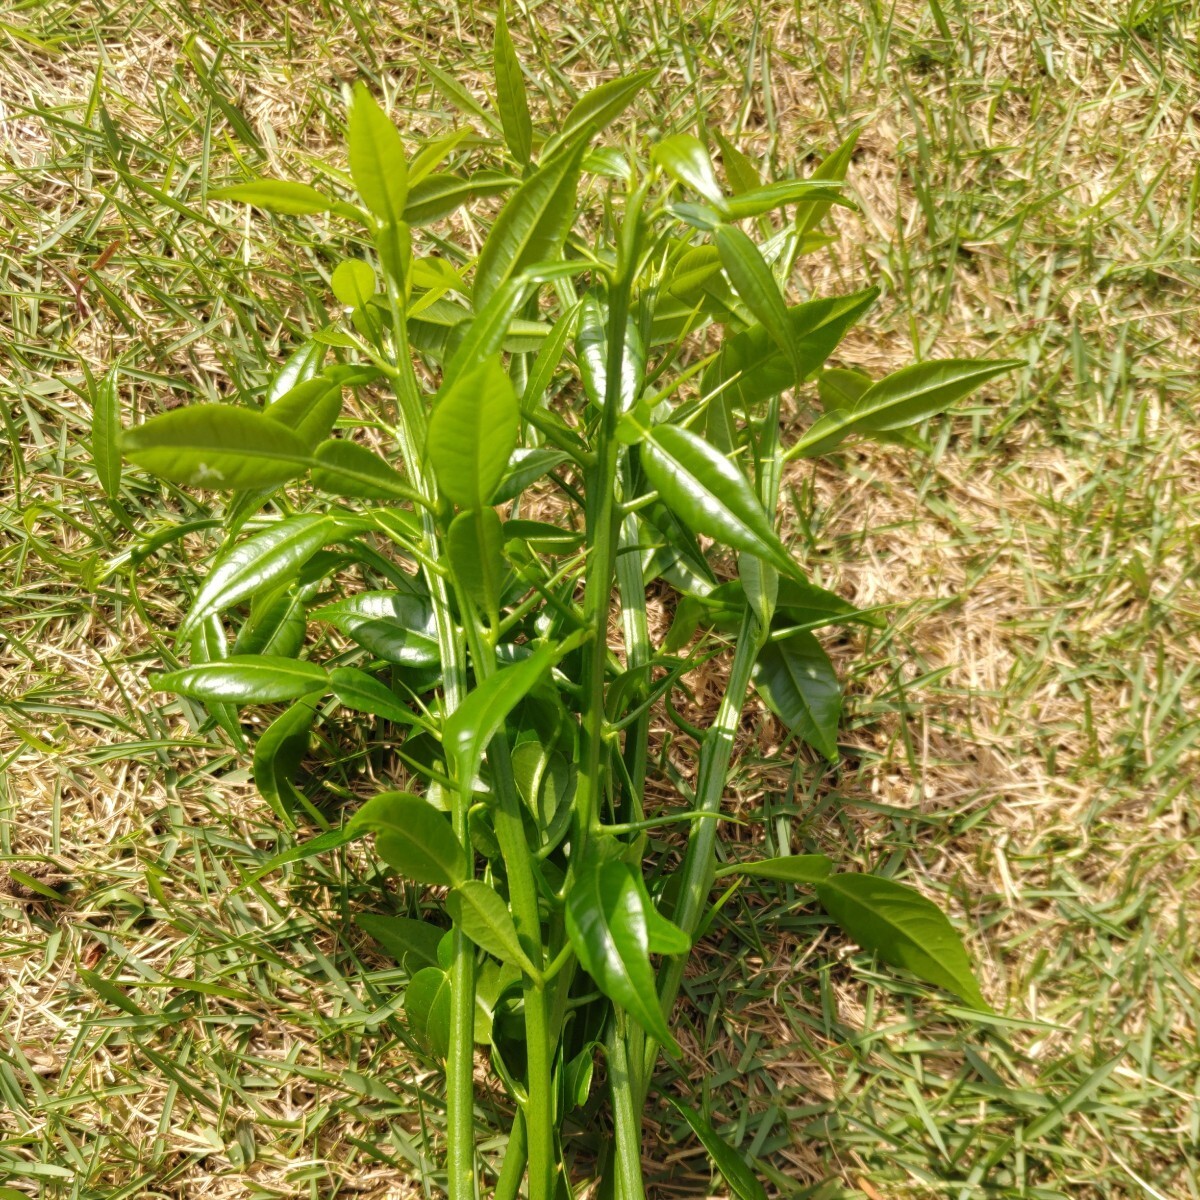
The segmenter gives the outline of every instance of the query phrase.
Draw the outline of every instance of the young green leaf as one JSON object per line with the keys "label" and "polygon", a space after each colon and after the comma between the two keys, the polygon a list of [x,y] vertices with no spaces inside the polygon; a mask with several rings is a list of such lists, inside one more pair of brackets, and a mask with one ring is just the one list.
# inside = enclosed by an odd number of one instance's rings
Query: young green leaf
{"label": "young green leaf", "polygon": [[219,490],[234,490],[278,485],[305,472],[307,465],[307,447],[295,433],[264,414],[232,405],[206,404],[170,410],[124,431],[120,444],[126,459],[173,483]]}
{"label": "young green leaf", "polygon": [[374,452],[347,439],[330,439],[321,443],[313,453],[317,464],[312,467],[311,480],[314,487],[334,495],[367,499],[414,499],[417,493],[405,480],[403,476]]}
{"label": "young green leaf", "polygon": [[410,980],[404,999],[404,1007],[413,1035],[436,1059],[445,1059],[449,1050],[451,1038],[451,986],[448,974],[440,967],[432,966],[419,970]]}
{"label": "young green leaf", "polygon": [[370,913],[358,913],[354,918],[356,924],[379,943],[399,964],[413,974],[425,967],[438,965],[437,948],[446,930],[427,922],[400,916],[388,916]]}
{"label": "young green leaf", "polygon": [[708,536],[731,547],[757,555],[787,574],[795,577],[800,569],[791,559],[746,478],[726,457],[692,432],[675,426],[661,425],[655,427],[641,444],[641,462],[646,474],[668,508],[694,532]]}
{"label": "young green leaf", "polygon": [[525,181],[509,199],[497,217],[479,255],[474,282],[475,305],[480,306],[510,278],[527,266],[554,258],[560,251],[575,214],[575,198],[584,148],[582,144],[551,159]]}
{"label": "young green leaf", "polygon": [[223,199],[246,203],[265,210],[290,215],[306,215],[329,211],[335,206],[336,202],[310,186],[296,182],[272,179],[259,179],[239,184],[218,188],[209,192],[209,199]]}
{"label": "young green leaf", "polygon": [[508,714],[542,679],[568,648],[565,644],[544,644],[530,655],[512,665],[496,671],[474,689],[446,720],[443,731],[443,744],[449,754],[453,755],[460,781],[465,782],[473,778],[487,745],[503,726]]}
{"label": "young green leaf", "polygon": [[797,201],[813,202],[819,198],[826,208],[833,204],[849,205],[842,197],[840,185],[830,181],[803,179],[799,180],[782,180],[756,188],[726,201],[725,212],[727,220],[741,220],[756,217]]}
{"label": "young green leaf", "polygon": [[[296,657],[303,645],[306,630],[307,596],[302,590],[291,587],[285,587],[278,589],[264,589],[255,594],[250,613],[238,632],[233,649],[234,656],[248,654]],[[209,618],[210,623],[218,619],[214,616]]]}
{"label": "young green leaf", "polygon": [[404,213],[405,223],[416,228],[442,219],[473,199],[500,194],[517,186],[517,181],[509,176],[496,171],[484,170],[467,177],[446,173],[434,173],[410,187]]}
{"label": "young green leaf", "polygon": [[787,452],[786,458],[813,457],[830,451],[852,434],[869,434],[905,428],[943,411],[987,381],[1024,364],[1019,360],[946,359],[916,364],[901,368],[870,386],[850,408],[834,410],[819,418]]}
{"label": "young green leaf", "polygon": [[496,21],[493,60],[498,106],[506,144],[518,163],[524,165],[529,162],[532,150],[532,125],[524,79],[507,24],[505,8],[501,5]]}
{"label": "young green leaf", "polygon": [[817,895],[823,907],[845,932],[867,951],[874,952],[891,965],[906,969],[926,981],[956,994],[973,1007],[990,1012],[973,973],[963,943],[944,913],[932,902],[913,889],[885,878],[869,874],[837,873],[817,884]]}
{"label": "young green leaf", "polygon": [[348,127],[349,165],[352,179],[365,205],[382,224],[396,227],[403,223],[407,188],[407,165],[402,140],[396,127],[379,106],[363,83],[359,82],[355,87],[349,113]]}
{"label": "young green leaf", "polygon": [[808,885],[816,885],[828,877],[833,869],[833,861],[821,854],[805,854],[780,857],[770,859],[735,863],[719,868],[716,872],[716,878],[721,879],[734,874]]}
{"label": "young green leaf", "polygon": [[733,226],[722,225],[717,228],[713,235],[724,270],[735,290],[778,347],[790,359],[798,377],[802,368],[794,346],[786,301],[775,279],[756,246],[744,232]]}
{"label": "young green leaf", "polygon": [[318,663],[279,657],[247,655],[229,659],[193,665],[184,669],[155,676],[154,682],[156,689],[183,695],[196,700],[239,705],[285,701],[328,690],[328,675]]}
{"label": "young green leaf", "polygon": [[546,448],[518,449],[512,453],[504,475],[488,502],[492,505],[500,505],[515,499],[534,483],[556,468],[570,461],[570,456],[562,451]]}
{"label": "young green leaf", "polygon": [[[222,661],[230,657],[224,628],[219,618],[214,615],[196,627],[190,637],[190,662],[196,664]],[[243,751],[246,744],[236,707],[228,704],[208,703],[206,708],[215,721],[227,734],[234,745]]]}
{"label": "young green leaf", "polygon": [[425,667],[437,665],[439,658],[436,623],[429,597],[414,590],[410,592],[398,591],[371,591],[358,593],[312,611],[310,617],[328,622],[372,654],[394,664],[410,667]]}
{"label": "young green leaf", "polygon": [[536,980],[541,978],[539,973],[520,944],[516,928],[506,902],[490,887],[481,881],[467,880],[458,885],[447,897],[446,906],[454,922],[476,945],[502,962],[513,964]]}
{"label": "young green leaf", "polygon": [[499,603],[508,570],[503,553],[505,536],[500,519],[493,508],[485,507],[460,512],[447,531],[446,546],[456,586],[464,591],[478,611],[484,614],[493,628],[498,624]]}
{"label": "young green leaf", "polygon": [[288,358],[272,379],[265,394],[267,408],[297,385],[315,378],[321,371],[328,349],[319,343],[311,340],[300,345]]}
{"label": "young green leaf", "polygon": [[330,285],[335,296],[341,304],[352,309],[359,309],[370,301],[376,290],[376,275],[370,264],[361,259],[351,258],[340,262],[331,276]]}
{"label": "young green leaf", "polygon": [[435,886],[457,886],[469,877],[469,866],[466,853],[456,837],[446,815],[421,798],[406,792],[393,791],[380,793],[369,800],[354,814],[349,827],[356,832],[369,831],[374,833],[380,857],[402,876],[414,882]]}
{"label": "young green leaf", "polygon": [[418,724],[415,714],[387,687],[372,675],[356,668],[340,667],[330,672],[330,685],[335,698],[346,707],[358,712],[368,713],[393,723],[411,726]]}
{"label": "young green leaf", "polygon": [[752,191],[761,185],[761,177],[752,160],[734,145],[719,131],[714,131],[714,138],[721,152],[722,165],[732,192],[736,195]]}
{"label": "young green leaf", "polygon": [[111,500],[119,496],[121,477],[121,450],[120,399],[117,387],[117,370],[114,366],[105,376],[95,390],[92,421],[91,452],[98,480],[106,496]]}
{"label": "young green leaf", "polygon": [[633,868],[619,860],[602,862],[597,859],[585,865],[578,873],[566,897],[565,917],[568,936],[581,964],[602,991],[614,1003],[625,1009],[645,1030],[674,1055],[680,1050],[665,1020],[657,998],[654,973],[649,958],[650,951],[645,908]]}
{"label": "young green leaf", "polygon": [[[810,177],[814,181],[825,180],[839,182],[845,179],[861,130],[856,129],[832,152],[823,160]],[[832,206],[832,200],[815,198],[798,206],[796,213],[796,229],[801,241],[816,228]]]}
{"label": "young green leaf", "polygon": [[324,546],[339,539],[341,527],[336,518],[313,515],[301,515],[288,518],[250,537],[222,556],[203,584],[189,613],[179,630],[180,637],[186,637],[196,625],[213,614],[222,612],[264,588],[280,584],[296,575],[305,562]]}
{"label": "young green leaf", "polygon": [[569,145],[581,134],[589,131],[593,135],[600,133],[622,113],[657,72],[655,68],[625,76],[621,76],[600,85],[583,95],[563,119],[558,133],[549,140],[543,152],[543,157],[546,161],[563,146]]}
{"label": "young green leaf", "polygon": [[705,1149],[713,1163],[737,1200],[766,1200],[765,1189],[738,1152],[725,1141],[694,1107],[684,1105],[668,1094],[667,1099],[687,1122]]}
{"label": "young green leaf", "polygon": [[253,778],[259,793],[287,828],[295,828],[294,811],[301,803],[293,779],[307,751],[310,733],[317,708],[311,699],[301,698],[275,719],[263,732],[255,746],[253,758]]}
{"label": "young green leaf", "polygon": [[265,415],[287,427],[303,442],[307,450],[311,451],[328,435],[341,411],[342,403],[342,386],[322,375],[298,383],[269,403],[264,410]]}
{"label": "young green leaf", "polygon": [[[583,298],[576,342],[576,352],[585,392],[590,402],[600,408],[604,406],[607,384],[609,314],[607,305],[592,291]],[[620,412],[627,412],[636,404],[643,387],[646,357],[639,329],[633,318],[628,317],[623,343],[619,399]]]}
{"label": "young green leaf", "polygon": [[831,762],[838,759],[837,729],[841,711],[841,690],[831,662],[815,637],[809,631],[799,631],[782,640],[768,642],[759,654],[753,673],[755,686],[772,711],[782,720],[792,734],[813,746]]}
{"label": "young green leaf", "polygon": [[492,357],[475,367],[465,370],[438,398],[429,422],[426,450],[442,489],[449,499],[463,509],[485,508],[504,475],[519,433],[520,411],[510,379],[497,358]]}
{"label": "young green leaf", "polygon": [[725,198],[706,149],[701,141],[693,135],[681,133],[669,136],[653,147],[652,159],[674,179],[693,189],[720,211],[725,209]]}

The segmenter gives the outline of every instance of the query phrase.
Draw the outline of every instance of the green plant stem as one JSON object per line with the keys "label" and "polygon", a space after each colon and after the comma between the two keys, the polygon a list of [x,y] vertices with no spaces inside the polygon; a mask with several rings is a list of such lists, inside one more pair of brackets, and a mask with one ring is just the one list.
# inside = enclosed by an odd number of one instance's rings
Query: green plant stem
{"label": "green plant stem", "polygon": [[[445,577],[440,571],[441,549],[434,513],[437,501],[437,484],[422,452],[427,421],[408,346],[406,321],[397,281],[388,278],[388,290],[398,371],[392,379],[400,418],[401,450],[407,469],[425,503],[420,512],[427,561],[422,568],[431,599],[442,668],[444,709],[446,716],[457,708],[466,695],[466,662],[462,635],[451,612]],[[450,1200],[475,1200],[474,1074],[475,946],[456,928],[452,938],[450,1038],[447,1061],[447,1192]],[[470,796],[457,792],[451,812],[454,831],[464,845],[469,844],[468,819]]]}
{"label": "green plant stem", "polygon": [[613,1110],[615,1150],[615,1200],[644,1200],[645,1192],[641,1168],[641,1112],[643,1103],[635,1094],[638,1090],[637,1081],[632,1074],[627,1046],[628,1036],[632,1026],[621,1009],[616,1009],[610,1022],[606,1037],[606,1049]]}
{"label": "green plant stem", "polygon": [[[526,975],[523,982],[527,1067],[525,1115],[529,1200],[553,1200],[556,1174],[554,1126],[553,1055],[548,1000],[543,979],[535,980]],[[503,731],[490,742],[487,753],[496,805],[492,819],[506,867],[510,905],[521,946],[540,975],[545,964],[537,892],[519,797],[512,770],[510,747]],[[476,678],[481,683],[496,670],[494,646],[484,639],[467,596],[460,597]]]}
{"label": "green plant stem", "polygon": [[503,1158],[500,1174],[492,1195],[492,1200],[517,1200],[527,1160],[527,1140],[525,1118],[519,1109],[514,1115],[513,1124]]}

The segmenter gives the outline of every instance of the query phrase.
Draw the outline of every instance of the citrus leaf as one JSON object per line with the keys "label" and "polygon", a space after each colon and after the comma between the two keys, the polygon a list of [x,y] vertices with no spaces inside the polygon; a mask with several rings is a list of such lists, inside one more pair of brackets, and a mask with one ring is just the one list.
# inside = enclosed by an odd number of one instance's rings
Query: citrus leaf
{"label": "citrus leaf", "polygon": [[381,945],[402,966],[411,972],[425,967],[438,965],[437,947],[446,930],[430,923],[406,917],[364,913],[354,915],[355,923]]}
{"label": "citrus leaf", "polygon": [[209,199],[223,199],[243,202],[268,211],[291,215],[307,215],[331,210],[336,202],[310,186],[297,182],[264,178],[219,188],[209,191]]}
{"label": "citrus leaf", "polygon": [[831,762],[838,759],[837,729],[841,711],[841,690],[831,662],[812,633],[802,630],[778,641],[768,641],[761,651],[753,669],[755,687],[774,713],[782,720],[792,734],[813,746]]}
{"label": "citrus leaf", "polygon": [[497,171],[485,170],[468,177],[447,173],[433,173],[410,187],[403,217],[408,225],[416,227],[428,225],[449,215],[462,205],[474,199],[502,193],[517,187],[517,181]]}
{"label": "citrus leaf", "polygon": [[726,865],[715,872],[718,879],[736,874],[754,877],[815,886],[829,876],[833,868],[833,861],[821,854],[803,854]]}
{"label": "citrus leaf", "polygon": [[202,701],[233,704],[270,703],[295,699],[309,694],[328,690],[328,676],[323,667],[316,663],[274,656],[246,656],[199,664],[153,677],[155,688]]}
{"label": "citrus leaf", "polygon": [[706,149],[701,141],[693,135],[680,133],[667,137],[655,145],[652,151],[652,158],[673,178],[701,195],[719,210],[725,210],[725,198]]}
{"label": "citrus leaf", "polygon": [[506,144],[518,163],[526,165],[531,157],[533,131],[524,79],[507,24],[505,8],[501,5],[496,22],[493,57],[498,106]]}
{"label": "citrus leaf", "polygon": [[490,887],[481,881],[467,880],[458,885],[446,898],[446,906],[456,926],[479,947],[503,962],[513,964],[535,979],[540,979],[540,973],[533,965],[520,943],[514,921],[504,900]]}
{"label": "citrus leaf", "polygon": [[416,499],[416,493],[401,474],[374,452],[354,442],[344,439],[328,439],[320,444],[313,453],[316,463],[311,470],[311,482],[315,488],[335,495],[367,499]]}
{"label": "citrus leaf", "polygon": [[374,655],[389,662],[410,667],[435,666],[440,660],[436,626],[429,598],[415,589],[411,591],[371,591],[359,593],[314,610],[309,614],[315,619],[326,621]]}
{"label": "citrus leaf", "polygon": [[463,590],[477,609],[485,615],[493,628],[497,625],[500,599],[508,572],[503,553],[505,536],[500,519],[493,508],[485,507],[460,513],[451,524],[447,532],[446,546],[456,586]]}
{"label": "citrus leaf", "polygon": [[781,351],[789,357],[798,377],[802,369],[794,348],[787,305],[775,279],[757,247],[745,233],[733,226],[722,225],[717,228],[713,235],[724,271],[738,294]]}
{"label": "citrus leaf", "polygon": [[423,799],[406,792],[392,791],[380,793],[370,799],[354,815],[348,827],[357,834],[366,831],[374,832],[379,856],[406,879],[434,886],[456,886],[468,878],[468,862],[466,854],[454,833],[448,817]]}
{"label": "citrus leaf", "polygon": [[311,699],[301,698],[282,713],[265,729],[255,745],[253,759],[253,778],[258,792],[288,828],[295,828],[293,816],[299,801],[293,779],[307,751],[310,732],[317,708]]}
{"label": "citrus leaf", "polygon": [[416,717],[390,689],[372,675],[356,668],[342,667],[330,671],[330,684],[333,694],[340,703],[354,711],[367,713],[398,724],[413,726],[418,724]]}
{"label": "citrus leaf", "polygon": [[120,447],[128,460],[173,483],[219,490],[231,490],[279,485],[307,470],[307,447],[293,431],[262,413],[226,404],[204,404],[167,411],[123,432]]}
{"label": "citrus leaf", "polygon": [[396,127],[379,106],[364,84],[360,82],[355,87],[349,113],[347,131],[350,173],[358,192],[367,208],[384,224],[396,227],[403,223],[407,188],[407,166],[402,140]]}
{"label": "citrus leaf", "polygon": [[621,76],[599,85],[582,96],[563,119],[558,133],[548,141],[543,156],[548,158],[562,146],[571,142],[581,133],[589,130],[594,134],[601,132],[623,112],[647,83],[658,73],[655,68],[625,76]]}
{"label": "citrus leaf", "polygon": [[838,872],[817,885],[817,896],[828,913],[855,942],[891,965],[906,969],[925,981],[948,990],[982,1011],[990,1011],[974,976],[963,942],[943,912],[932,902],[912,888],[875,875]]}
{"label": "citrus leaf", "polygon": [[341,411],[342,403],[342,386],[323,376],[315,378],[299,382],[270,403],[264,410],[265,415],[287,427],[303,442],[307,450],[311,451],[328,435]]}

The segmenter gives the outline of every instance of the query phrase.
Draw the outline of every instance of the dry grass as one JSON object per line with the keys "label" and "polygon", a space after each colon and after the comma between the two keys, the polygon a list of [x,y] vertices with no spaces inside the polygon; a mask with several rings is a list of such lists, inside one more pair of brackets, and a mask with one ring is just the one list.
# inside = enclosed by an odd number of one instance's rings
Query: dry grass
{"label": "dry grass", "polygon": [[[846,290],[868,276],[885,290],[877,315],[838,355],[875,374],[928,351],[1019,355],[1030,369],[931,433],[929,457],[873,446],[792,473],[794,536],[822,581],[862,605],[894,604],[890,628],[831,646],[855,696],[836,774],[800,762],[761,711],[746,719],[730,809],[759,820],[725,833],[829,850],[871,866],[899,859],[961,918],[999,1018],[979,1025],[850,953],[798,897],[746,890],[731,901],[690,970],[683,1040],[705,1103],[787,1196],[1193,1199],[1199,1195],[1197,963],[1200,606],[1196,160],[1199,99],[1195,4],[1090,7],[973,2],[954,9],[769,3],[684,4],[684,39],[673,8],[535,5],[518,34],[550,96],[660,55],[669,66],[638,120],[644,128],[688,125],[699,106],[750,151],[785,168],[865,122],[851,177],[860,206],[829,256],[805,261],[798,287]],[[128,404],[142,410],[262,385],[262,369],[316,321],[334,245],[318,222],[287,252],[279,229],[238,212],[205,224],[199,186],[234,174],[232,144],[252,167],[308,178],[339,162],[340,85],[361,75],[386,87],[412,131],[432,132],[445,103],[431,94],[413,56],[428,55],[483,86],[489,23],[474,7],[219,5],[195,11],[167,2],[134,10],[50,2],[19,5],[1,20],[0,143],[9,166],[0,201],[0,388],[10,462],[0,469],[0,906],[0,1180],[47,1197],[413,1196],[437,1153],[439,1090],[388,1017],[401,976],[347,929],[346,908],[371,866],[349,855],[235,890],[278,840],[239,760],[146,686],[191,589],[202,538],[169,544],[141,571],[120,557],[166,518],[203,516],[192,500],[129,480],[119,510],[104,504],[89,463],[87,378],[122,356]],[[657,1195],[699,1196],[709,1170],[672,1115],[654,1109],[647,1165]],[[358,794],[390,766],[346,734],[328,753],[333,787]],[[481,1106],[481,1124],[504,1130],[500,1100]]]}

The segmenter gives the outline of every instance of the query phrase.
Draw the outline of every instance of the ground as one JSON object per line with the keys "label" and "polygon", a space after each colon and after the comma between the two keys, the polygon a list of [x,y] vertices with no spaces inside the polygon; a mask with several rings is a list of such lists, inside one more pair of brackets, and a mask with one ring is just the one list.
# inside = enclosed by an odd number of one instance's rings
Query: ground
{"label": "ground", "polygon": [[[544,121],[590,83],[649,64],[664,71],[623,128],[694,130],[698,114],[776,172],[804,172],[854,126],[863,130],[849,177],[858,210],[841,218],[837,245],[801,264],[796,289],[880,285],[876,315],[839,349],[839,361],[876,373],[930,352],[1017,356],[1029,365],[928,431],[930,453],[862,446],[790,474],[789,529],[813,575],[861,605],[889,605],[886,631],[850,634],[831,646],[852,692],[839,769],[825,773],[759,710],[749,712],[740,747],[725,836],[826,851],[865,867],[904,864],[906,880],[950,905],[997,1015],[983,1021],[878,967],[834,935],[801,894],[766,887],[736,894],[696,953],[685,990],[683,1076],[662,1086],[692,1096],[785,1197],[1200,1198],[1200,977],[1194,945],[1200,882],[1200,501],[1198,246],[1200,74],[1197,0],[876,3],[569,1],[509,6]],[[253,169],[304,179],[338,168],[343,86],[366,78],[408,132],[431,133],[452,117],[420,59],[452,72],[483,97],[493,9],[471,3],[103,4],[24,0],[0,16],[0,401],[9,458],[0,468],[0,1184],[43,1197],[416,1196],[437,1148],[438,1078],[407,1051],[389,1015],[401,978],[347,922],[366,864],[350,854],[239,887],[279,841],[242,758],[146,681],[165,659],[208,543],[203,527],[140,558],[148,536],[206,508],[131,471],[118,504],[106,502],[87,451],[94,380],[119,359],[125,415],[256,388],[327,302],[324,227],[203,204],[203,191]],[[645,1155],[654,1195],[693,1197],[719,1186],[678,1116],[652,1096]],[[348,794],[388,764],[345,731],[333,782]],[[480,1126],[503,1130],[502,1106],[483,1095]]]}

